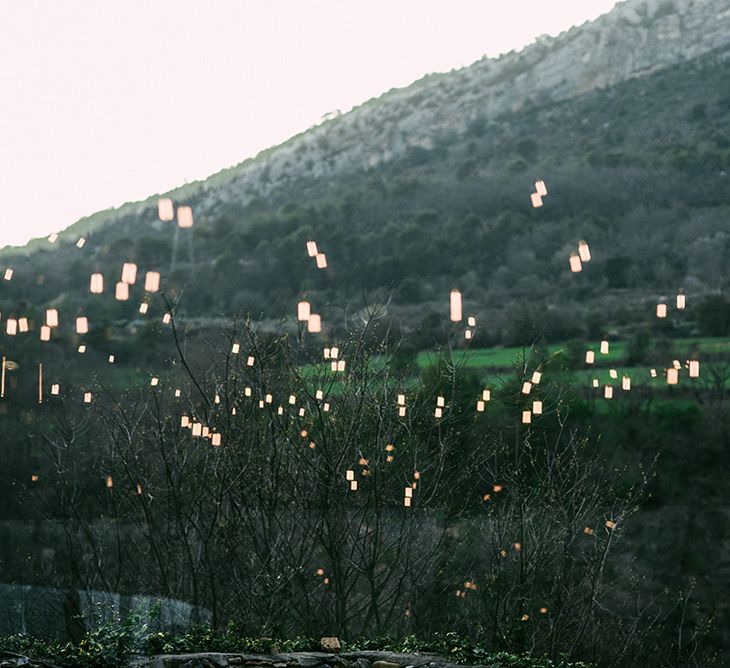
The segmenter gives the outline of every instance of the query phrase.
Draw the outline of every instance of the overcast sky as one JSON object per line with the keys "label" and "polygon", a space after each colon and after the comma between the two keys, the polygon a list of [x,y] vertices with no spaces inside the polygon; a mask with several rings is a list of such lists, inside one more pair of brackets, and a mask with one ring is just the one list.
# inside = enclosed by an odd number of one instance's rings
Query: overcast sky
{"label": "overcast sky", "polygon": [[344,111],[391,88],[407,85],[427,73],[449,70],[526,45],[539,35],[555,34],[611,10],[614,0],[79,0],[0,0],[0,246],[19,243],[62,229],[84,215],[199,179],[251,156],[318,122],[324,113],[337,109]]}

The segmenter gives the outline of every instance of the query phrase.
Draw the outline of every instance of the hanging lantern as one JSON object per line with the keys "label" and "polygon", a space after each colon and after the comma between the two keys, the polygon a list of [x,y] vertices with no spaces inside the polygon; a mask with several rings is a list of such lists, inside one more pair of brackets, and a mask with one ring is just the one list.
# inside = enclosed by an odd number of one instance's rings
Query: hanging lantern
{"label": "hanging lantern", "polygon": [[51,385],[51,389],[50,391],[51,395],[58,396],[60,393],[60,385],[56,383]]}
{"label": "hanging lantern", "polygon": [[615,379],[617,379],[617,372],[615,369],[611,369],[610,368],[609,373],[610,378]]}
{"label": "hanging lantern", "polygon": [[546,186],[543,180],[539,180],[535,182],[535,187],[536,193],[542,197],[546,196],[548,194]]}
{"label": "hanging lantern", "polygon": [[631,390],[631,382],[630,377],[626,376],[623,376],[622,381],[622,390],[627,391]]}
{"label": "hanging lantern", "polygon": [[148,311],[148,303],[144,302],[140,304],[139,309],[139,313],[145,315]]}
{"label": "hanging lantern", "polygon": [[211,441],[211,445],[217,447],[221,445],[221,434],[219,433],[214,433],[212,436]]}
{"label": "hanging lantern", "polygon": [[604,398],[607,399],[612,399],[613,397],[613,387],[609,385],[606,385],[604,389]]}
{"label": "hanging lantern", "polygon": [[576,253],[572,253],[569,260],[570,268],[571,272],[577,273],[582,271],[581,259]]}
{"label": "hanging lantern", "polygon": [[587,350],[589,351],[586,351],[585,360],[586,364],[594,364],[595,360],[595,352],[591,350]]}
{"label": "hanging lantern", "polygon": [[10,318],[6,322],[6,333],[11,336],[15,336],[17,332],[17,320]]}
{"label": "hanging lantern", "polygon": [[532,388],[532,384],[527,381],[523,383],[522,387],[521,392],[526,395],[529,394]]}
{"label": "hanging lantern", "polygon": [[583,240],[581,240],[578,246],[578,250],[581,261],[585,263],[591,261],[591,255],[589,247],[587,243]]}
{"label": "hanging lantern", "polygon": [[531,201],[533,208],[538,208],[542,206],[543,205],[542,198],[539,193],[536,192],[531,194]]}
{"label": "hanging lantern", "polygon": [[51,328],[47,325],[45,325],[41,327],[40,332],[40,340],[43,341],[50,341],[51,335]]}
{"label": "hanging lantern", "polygon": [[58,313],[57,309],[47,309],[46,314],[46,326],[53,328],[58,327]]}
{"label": "hanging lantern", "polygon": [[168,198],[160,198],[158,201],[158,216],[161,221],[165,222],[169,222],[174,220],[174,208],[172,200]]}
{"label": "hanging lantern", "polygon": [[163,324],[170,324],[172,316],[170,316],[172,315],[168,312],[164,314],[162,320]]}
{"label": "hanging lantern", "polygon": [[321,332],[321,316],[318,314],[311,314],[307,322],[307,328],[309,332],[313,333],[317,333]]}
{"label": "hanging lantern", "polygon": [[317,245],[316,242],[310,240],[306,243],[308,255],[310,257],[316,257],[318,253]]}
{"label": "hanging lantern", "polygon": [[700,373],[700,364],[698,360],[689,360],[689,377],[694,378],[699,377]]}
{"label": "hanging lantern", "polygon": [[306,321],[309,319],[311,312],[311,306],[309,302],[305,301],[300,301],[297,306],[297,317],[298,321]]}
{"label": "hanging lantern", "polygon": [[108,357],[108,363],[113,364],[115,361],[115,355],[111,354]]}
{"label": "hanging lantern", "polygon": [[191,206],[179,206],[177,210],[177,217],[178,227],[184,229],[193,227],[193,214]]}
{"label": "hanging lantern", "polygon": [[80,249],[81,247],[82,249],[85,244],[86,240],[84,237],[80,237],[77,242],[76,245],[76,247]]}
{"label": "hanging lantern", "polygon": [[664,303],[659,303],[656,307],[656,314],[657,318],[666,318],[667,316],[667,305]]}
{"label": "hanging lantern", "polygon": [[122,270],[121,281],[130,285],[133,285],[136,281],[137,265],[133,263],[124,263]]}
{"label": "hanging lantern", "polygon": [[90,292],[95,294],[99,294],[103,292],[104,285],[104,281],[102,273],[92,273],[90,281]]}
{"label": "hanging lantern", "polygon": [[685,295],[681,289],[680,291],[676,298],[676,308],[679,310],[684,310],[686,305],[686,302]]}
{"label": "hanging lantern", "polygon": [[462,320],[462,297],[461,292],[457,289],[453,289],[450,294],[450,320],[453,322],[458,322]]}
{"label": "hanging lantern", "polygon": [[542,373],[538,370],[537,370],[533,372],[531,380],[532,384],[536,385],[540,383]]}
{"label": "hanging lantern", "polygon": [[667,384],[674,385],[678,383],[678,370],[673,367],[666,370]]}
{"label": "hanging lantern", "polygon": [[18,321],[19,330],[21,333],[25,333],[29,331],[29,325],[27,317],[21,317]]}
{"label": "hanging lantern", "polygon": [[477,400],[476,407],[477,412],[484,412],[485,408],[485,402],[482,400]]}
{"label": "hanging lantern", "polygon": [[594,388],[598,388],[600,384],[599,381],[599,379],[595,378],[592,381],[592,387]]}
{"label": "hanging lantern", "polygon": [[145,278],[144,291],[153,293],[159,291],[160,283],[160,273],[153,271],[147,271]]}
{"label": "hanging lantern", "polygon": [[13,269],[11,268],[7,268],[4,274],[4,280],[9,281],[12,279],[13,273]]}
{"label": "hanging lantern", "polygon": [[88,333],[88,321],[87,317],[80,316],[76,318],[76,330],[77,334],[84,334]]}
{"label": "hanging lantern", "polygon": [[609,354],[609,342],[605,340],[600,342],[600,354],[605,355]]}
{"label": "hanging lantern", "polygon": [[115,298],[120,301],[125,301],[129,299],[129,285],[126,283],[121,281],[117,282],[115,292]]}
{"label": "hanging lantern", "polygon": [[327,268],[327,264],[326,255],[323,253],[317,253],[316,258],[316,265],[318,269],[323,269]]}
{"label": "hanging lantern", "polygon": [[541,415],[543,410],[543,408],[542,401],[538,400],[534,401],[533,400],[532,409],[532,413],[536,415]]}
{"label": "hanging lantern", "polygon": [[472,327],[472,328],[476,326],[476,318],[473,316],[469,316],[467,320],[467,323],[468,327]]}
{"label": "hanging lantern", "polygon": [[84,403],[91,403],[93,398],[92,393],[90,392],[86,392],[84,393],[84,397],[83,399]]}
{"label": "hanging lantern", "polygon": [[522,411],[522,423],[525,424],[529,424],[531,423],[531,419],[532,413],[528,410],[524,410],[526,411]]}

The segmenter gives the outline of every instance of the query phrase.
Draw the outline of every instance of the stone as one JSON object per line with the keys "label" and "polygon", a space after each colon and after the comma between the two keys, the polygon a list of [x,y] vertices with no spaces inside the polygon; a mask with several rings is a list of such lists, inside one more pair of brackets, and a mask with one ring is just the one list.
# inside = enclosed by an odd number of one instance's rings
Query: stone
{"label": "stone", "polygon": [[320,641],[320,645],[323,651],[328,652],[339,652],[341,649],[340,640],[336,637],[322,637]]}

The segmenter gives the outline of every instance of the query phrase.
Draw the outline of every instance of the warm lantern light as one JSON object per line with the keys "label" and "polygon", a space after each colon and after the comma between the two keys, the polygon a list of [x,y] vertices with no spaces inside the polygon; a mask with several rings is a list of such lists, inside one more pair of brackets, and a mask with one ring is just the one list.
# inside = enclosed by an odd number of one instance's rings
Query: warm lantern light
{"label": "warm lantern light", "polygon": [[174,220],[174,208],[172,200],[168,198],[160,198],[158,201],[158,215],[160,220],[164,222],[169,222]]}
{"label": "warm lantern light", "polygon": [[159,291],[160,283],[160,273],[155,271],[147,271],[145,278],[144,290],[148,292],[155,292]]}
{"label": "warm lantern light", "polygon": [[650,374],[653,378],[657,377],[657,373],[655,369],[651,369]]}
{"label": "warm lantern light", "polygon": [[666,373],[667,375],[667,384],[673,385],[678,383],[678,370],[674,367],[667,369]]}
{"label": "warm lantern light", "polygon": [[29,325],[27,317],[21,317],[18,321],[19,331],[22,333],[26,333],[29,329]]}
{"label": "warm lantern light", "polygon": [[600,354],[605,355],[609,354],[609,341],[605,340],[600,342]]}
{"label": "warm lantern light", "polygon": [[656,316],[659,318],[666,318],[667,316],[667,305],[664,303],[659,303],[656,307]]}
{"label": "warm lantern light", "polygon": [[676,298],[676,307],[679,311],[684,309],[686,305],[686,301],[684,293],[680,290],[680,291]]}
{"label": "warm lantern light", "polygon": [[122,270],[121,281],[130,285],[133,285],[136,281],[137,265],[133,263],[124,263]]}
{"label": "warm lantern light", "polygon": [[102,273],[92,273],[90,281],[90,292],[95,294],[99,294],[103,292],[104,286],[104,281]]}
{"label": "warm lantern light", "polygon": [[76,330],[77,334],[84,334],[88,333],[88,321],[87,317],[80,316],[76,318]]}
{"label": "warm lantern light", "polygon": [[313,333],[317,333],[321,332],[321,316],[318,314],[311,314],[307,322],[307,328],[309,332]]}
{"label": "warm lantern light", "polygon": [[215,433],[212,435],[211,442],[212,446],[216,446],[216,447],[221,445],[221,434],[219,433]]}
{"label": "warm lantern light", "polygon": [[252,356],[248,356],[247,361],[247,366],[254,366],[255,362],[255,358]]}
{"label": "warm lantern light", "polygon": [[625,391],[629,391],[631,388],[631,382],[630,377],[626,376],[623,376],[622,381],[622,389]]}
{"label": "warm lantern light", "polygon": [[311,307],[309,302],[303,301],[298,303],[297,308],[297,319],[300,321],[306,321],[309,319],[311,312]]}
{"label": "warm lantern light", "polygon": [[151,386],[157,386],[159,383],[159,379],[156,377],[152,377],[150,383]]}
{"label": "warm lantern light", "polygon": [[524,394],[529,394],[532,388],[532,384],[531,383],[527,381],[523,383],[521,391]]}
{"label": "warm lantern light", "polygon": [[318,253],[317,245],[316,242],[309,240],[311,241],[307,241],[307,250],[309,257],[316,257]]}
{"label": "warm lantern light", "polygon": [[84,393],[84,397],[83,399],[84,403],[91,403],[93,398],[92,393],[90,392],[86,392]]}
{"label": "warm lantern light", "polygon": [[7,268],[4,274],[4,280],[9,281],[12,279],[13,273],[13,269],[11,268]]}
{"label": "warm lantern light", "polygon": [[85,244],[86,240],[84,237],[80,237],[77,242],[76,245],[78,249],[83,248],[83,247]]}
{"label": "warm lantern light", "polygon": [[586,364],[593,364],[595,361],[595,352],[591,350],[587,350],[589,351],[586,351],[585,360]]}
{"label": "warm lantern light", "polygon": [[240,348],[240,344],[236,342],[232,344],[232,348],[231,353],[234,354],[239,354]]}
{"label": "warm lantern light", "polygon": [[347,470],[346,473],[346,479],[347,481],[351,481],[354,480],[354,470]]}
{"label": "warm lantern light", "polygon": [[528,410],[524,410],[526,411],[522,411],[522,423],[525,424],[529,424],[531,423],[531,419],[532,413]]}
{"label": "warm lantern light", "polygon": [[43,341],[49,341],[51,337],[51,329],[49,326],[45,325],[41,327],[40,334],[40,340]]}
{"label": "warm lantern light", "polygon": [[164,314],[162,320],[163,324],[170,324],[172,316],[169,312]]}
{"label": "warm lantern light", "polygon": [[47,309],[46,314],[46,325],[51,328],[58,327],[58,311],[55,309]]}
{"label": "warm lantern light", "polygon": [[599,387],[600,383],[599,384],[599,379],[595,378],[592,381],[592,387],[597,388]]}
{"label": "warm lantern light", "polygon": [[462,320],[462,297],[460,291],[456,289],[453,289],[450,294],[450,320],[454,322],[458,322]]}
{"label": "warm lantern light", "polygon": [[485,402],[482,400],[477,400],[476,409],[479,412],[483,412],[485,409]]}
{"label": "warm lantern light", "polygon": [[611,369],[610,368],[609,373],[610,378],[615,379],[617,379],[617,372],[615,369]]}
{"label": "warm lantern light", "polygon": [[699,377],[700,373],[700,365],[699,361],[695,360],[689,360],[689,377],[694,378]]}
{"label": "warm lantern light", "polygon": [[120,301],[124,301],[128,300],[129,296],[129,285],[126,283],[121,281],[117,282],[115,292],[115,298]]}
{"label": "warm lantern light", "polygon": [[482,398],[486,403],[486,401],[490,401],[491,397],[491,392],[489,389],[485,389],[482,393]]}
{"label": "warm lantern light", "polygon": [[397,397],[397,401],[398,405],[404,405],[405,403],[405,395],[403,394],[398,394]]}
{"label": "warm lantern light", "polygon": [[78,350],[77,348],[78,353],[83,354],[86,352],[86,345],[82,344],[80,346],[79,344]]}
{"label": "warm lantern light", "polygon": [[51,385],[51,389],[50,391],[51,395],[58,396],[60,392],[60,385],[56,383]]}
{"label": "warm lantern light", "polygon": [[532,413],[536,415],[541,415],[543,410],[543,408],[542,401],[536,400],[537,401],[533,401],[532,408]]}
{"label": "warm lantern light", "polygon": [[577,273],[582,271],[581,259],[577,254],[573,253],[570,257],[569,261],[570,267],[571,272]]}
{"label": "warm lantern light", "polygon": [[467,340],[471,340],[472,336],[472,331],[468,329],[464,333],[466,341]]}
{"label": "warm lantern light", "polygon": [[191,207],[187,206],[179,206],[177,210],[177,220],[179,228],[193,228],[193,215]]}
{"label": "warm lantern light", "polygon": [[148,311],[149,305],[145,302],[144,302],[140,304],[139,309],[139,313],[142,314],[146,314]]}
{"label": "warm lantern light", "polygon": [[327,268],[327,264],[326,255],[323,253],[317,253],[316,258],[316,265],[318,269],[323,269]]}
{"label": "warm lantern light", "polygon": [[11,336],[15,336],[17,332],[17,320],[15,319],[9,318],[6,323],[6,333]]}
{"label": "warm lantern light", "polygon": [[535,182],[535,187],[536,193],[542,197],[546,196],[547,194],[547,189],[545,184],[543,180],[539,180]]}
{"label": "warm lantern light", "polygon": [[446,406],[445,405],[445,398],[442,396],[438,396],[437,399],[437,406],[442,407]]}
{"label": "warm lantern light", "polygon": [[536,370],[535,372],[534,370],[531,380],[532,384],[539,384],[541,379],[541,375],[542,375],[540,371]]}
{"label": "warm lantern light", "polygon": [[476,325],[476,318],[473,316],[469,316],[467,320],[467,325],[470,327],[475,327]]}
{"label": "warm lantern light", "polygon": [[108,363],[113,364],[115,361],[115,355],[111,354],[108,357]]}
{"label": "warm lantern light", "polygon": [[441,418],[443,413],[443,409],[439,407],[437,407],[434,412],[435,419],[436,418]]}
{"label": "warm lantern light", "polygon": [[542,206],[543,205],[542,198],[539,193],[532,193],[531,196],[531,201],[533,208],[538,208]]}
{"label": "warm lantern light", "polygon": [[579,256],[582,262],[586,263],[591,260],[591,255],[588,243],[582,240],[579,243],[578,248]]}
{"label": "warm lantern light", "polygon": [[609,385],[606,385],[604,389],[604,397],[607,399],[612,399],[613,397],[613,387]]}

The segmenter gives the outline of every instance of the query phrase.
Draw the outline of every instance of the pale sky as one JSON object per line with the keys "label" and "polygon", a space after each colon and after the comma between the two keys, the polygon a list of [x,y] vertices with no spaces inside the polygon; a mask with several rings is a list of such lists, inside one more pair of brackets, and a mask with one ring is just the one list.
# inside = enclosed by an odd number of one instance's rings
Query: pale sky
{"label": "pale sky", "polygon": [[15,244],[65,228],[86,214],[165,191],[228,167],[315,124],[329,111],[348,109],[391,88],[405,86],[427,73],[446,71],[529,44],[540,34],[554,35],[612,9],[614,0],[0,0],[0,246]]}

